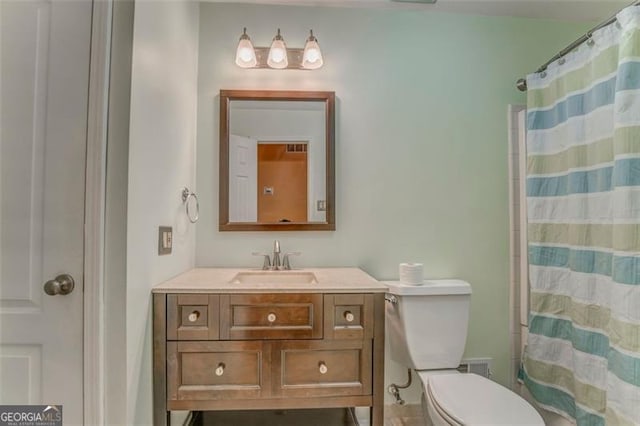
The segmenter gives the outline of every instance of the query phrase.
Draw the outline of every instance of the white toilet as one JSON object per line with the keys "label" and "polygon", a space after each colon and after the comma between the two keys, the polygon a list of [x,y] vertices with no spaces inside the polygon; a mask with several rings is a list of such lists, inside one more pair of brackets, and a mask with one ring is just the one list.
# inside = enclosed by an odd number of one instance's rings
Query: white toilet
{"label": "white toilet", "polygon": [[467,282],[456,280],[433,280],[417,286],[406,285],[393,281],[384,283],[388,288],[386,307],[387,333],[393,360],[415,370],[421,380],[423,389],[423,413],[430,423],[436,426],[447,425],[521,425],[544,426],[544,420],[527,401],[508,389],[484,377],[474,374],[463,374],[456,370],[462,358],[467,335],[471,288]]}

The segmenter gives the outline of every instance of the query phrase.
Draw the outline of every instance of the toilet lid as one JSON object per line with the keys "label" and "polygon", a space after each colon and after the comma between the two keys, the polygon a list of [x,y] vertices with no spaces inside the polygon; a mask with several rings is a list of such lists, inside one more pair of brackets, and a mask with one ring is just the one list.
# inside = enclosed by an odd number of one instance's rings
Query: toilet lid
{"label": "toilet lid", "polygon": [[513,425],[544,426],[543,419],[531,405],[518,395],[504,387],[484,377],[472,374],[449,374],[428,376],[426,380],[428,389],[434,401],[442,411],[462,425]]}

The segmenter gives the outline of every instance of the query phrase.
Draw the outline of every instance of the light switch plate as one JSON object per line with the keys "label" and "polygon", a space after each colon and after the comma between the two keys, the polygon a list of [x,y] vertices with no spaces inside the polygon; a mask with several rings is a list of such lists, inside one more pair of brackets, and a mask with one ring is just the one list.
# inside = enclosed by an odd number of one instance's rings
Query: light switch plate
{"label": "light switch plate", "polygon": [[173,240],[172,233],[172,227],[166,226],[160,226],[159,229],[158,250],[158,254],[161,255],[171,254],[172,250],[172,244]]}

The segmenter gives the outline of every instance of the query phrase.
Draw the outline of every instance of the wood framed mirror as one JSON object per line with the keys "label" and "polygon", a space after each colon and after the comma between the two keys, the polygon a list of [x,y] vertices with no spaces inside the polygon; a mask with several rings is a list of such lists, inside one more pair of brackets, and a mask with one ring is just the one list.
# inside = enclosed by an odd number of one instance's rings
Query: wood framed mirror
{"label": "wood framed mirror", "polygon": [[220,90],[219,181],[219,231],[272,231],[335,230],[335,92],[313,91]]}

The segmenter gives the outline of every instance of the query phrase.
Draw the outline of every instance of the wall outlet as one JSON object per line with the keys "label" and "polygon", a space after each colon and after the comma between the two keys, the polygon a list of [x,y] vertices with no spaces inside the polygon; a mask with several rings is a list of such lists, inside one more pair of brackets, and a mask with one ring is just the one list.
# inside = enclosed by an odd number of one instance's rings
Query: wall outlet
{"label": "wall outlet", "polygon": [[172,227],[164,226],[159,227],[158,252],[159,255],[166,255],[172,253]]}
{"label": "wall outlet", "polygon": [[317,200],[317,211],[326,211],[326,200]]}

